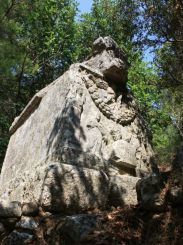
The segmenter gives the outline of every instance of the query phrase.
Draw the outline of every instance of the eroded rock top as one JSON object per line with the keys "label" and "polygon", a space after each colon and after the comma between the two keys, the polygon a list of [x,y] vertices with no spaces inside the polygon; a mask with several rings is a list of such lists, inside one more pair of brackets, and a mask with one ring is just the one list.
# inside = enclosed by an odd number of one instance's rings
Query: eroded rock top
{"label": "eroded rock top", "polygon": [[118,46],[116,42],[110,37],[99,37],[98,39],[94,41],[93,46],[93,53],[101,52],[102,51],[106,49],[110,49],[114,50],[118,48]]}
{"label": "eroded rock top", "polygon": [[93,44],[93,49],[92,56],[89,60],[85,62],[85,64],[96,69],[99,69],[106,79],[110,82],[119,83],[125,86],[127,81],[127,67],[128,69],[127,61],[126,57],[124,53],[119,47],[115,41],[110,37],[99,37]]}

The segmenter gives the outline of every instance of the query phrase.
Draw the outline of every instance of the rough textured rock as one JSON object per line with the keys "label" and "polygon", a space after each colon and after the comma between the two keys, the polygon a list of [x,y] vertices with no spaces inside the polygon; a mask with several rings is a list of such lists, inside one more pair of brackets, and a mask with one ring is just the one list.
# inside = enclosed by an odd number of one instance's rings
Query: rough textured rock
{"label": "rough textured rock", "polygon": [[77,244],[87,237],[97,226],[99,222],[96,215],[84,214],[80,214],[78,215],[68,216],[65,220],[65,221],[60,230],[60,233],[63,234],[63,235],[67,242],[65,243],[70,244]]}
{"label": "rough textured rock", "polygon": [[92,232],[100,227],[101,218],[101,214],[76,214],[78,215],[65,216],[59,215],[55,215],[45,216],[44,218],[39,216],[35,218],[21,216],[23,217],[18,221],[11,227],[4,226],[4,224],[0,222],[0,244],[4,245],[8,245],[17,244],[15,245],[24,244],[70,244],[74,245],[75,244],[79,244]]}
{"label": "rough textured rock", "polygon": [[147,177],[144,178],[138,181],[136,186],[137,190],[137,194],[138,202],[142,208],[152,211],[161,211],[165,208],[166,200],[166,195],[165,186],[160,175],[152,174],[151,176]]}
{"label": "rough textured rock", "polygon": [[109,194],[110,175],[128,173],[140,177],[148,174],[154,166],[151,160],[153,152],[149,143],[146,130],[140,117],[139,112],[133,97],[126,87],[127,77],[127,62],[123,52],[110,37],[96,39],[94,44],[92,56],[83,63],[72,65],[68,71],[47,87],[36,94],[18,118],[16,118],[10,130],[11,136],[0,178],[0,198],[9,201],[18,201],[22,204],[31,202],[50,210],[90,209],[106,205]]}
{"label": "rough textured rock", "polygon": [[118,45],[117,44],[114,40],[109,37],[103,37],[105,38],[100,37],[94,42],[93,47],[93,55],[89,61],[88,61],[84,63],[90,66],[88,67],[93,67],[93,68],[98,70],[105,76],[108,81],[117,83],[121,83],[125,84],[127,81],[127,60],[123,51],[119,49]]}
{"label": "rough textured rock", "polygon": [[12,202],[5,201],[1,201],[0,206],[0,217],[8,218],[11,217],[20,217],[22,213],[21,204],[21,203],[16,201]]}
{"label": "rough textured rock", "polygon": [[110,177],[110,186],[109,203],[111,206],[118,207],[126,205],[137,205],[136,185],[136,184],[139,179],[139,178],[131,176],[125,175],[117,175],[115,176]]}
{"label": "rough textured rock", "polygon": [[37,228],[38,227],[38,223],[31,217],[26,217],[22,216],[20,221],[16,223],[16,227],[15,225],[16,228],[20,228],[24,229],[33,230]]}
{"label": "rough textured rock", "polygon": [[10,245],[17,244],[21,245],[26,244],[32,244],[34,236],[33,235],[26,232],[21,232],[14,230],[16,231],[14,231],[7,237],[3,240],[2,245]]}
{"label": "rough textured rock", "polygon": [[[39,172],[35,171],[33,175],[24,176],[25,179],[30,178],[30,182],[23,181],[21,185],[17,186],[17,191],[19,194],[19,199],[22,204],[24,202],[29,203],[36,202],[38,206],[44,207],[44,210],[54,212],[68,212],[98,208],[105,208],[109,191],[109,186],[107,176],[103,173],[99,171],[92,169],[86,168],[82,168],[66,164],[52,163],[46,168],[43,166],[39,168]],[[10,195],[12,199],[17,199],[17,193],[13,191]],[[26,213],[24,207],[24,215]]]}
{"label": "rough textured rock", "polygon": [[39,211],[39,208],[36,202],[31,202],[27,203],[24,203],[22,206],[22,215],[29,216],[34,216],[38,215]]}

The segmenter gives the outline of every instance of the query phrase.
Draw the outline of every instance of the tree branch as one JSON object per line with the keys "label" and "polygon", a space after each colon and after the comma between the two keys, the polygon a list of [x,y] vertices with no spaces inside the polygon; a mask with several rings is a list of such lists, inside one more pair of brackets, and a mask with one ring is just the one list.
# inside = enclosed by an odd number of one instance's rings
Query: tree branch
{"label": "tree branch", "polygon": [[8,9],[6,11],[4,15],[4,17],[8,17],[9,14],[11,10],[15,4],[16,0],[12,0],[10,5]]}
{"label": "tree branch", "polygon": [[21,83],[22,77],[24,72],[26,59],[28,54],[26,54],[24,58],[22,66],[21,71],[17,79],[18,84],[17,99],[20,98],[21,92]]}

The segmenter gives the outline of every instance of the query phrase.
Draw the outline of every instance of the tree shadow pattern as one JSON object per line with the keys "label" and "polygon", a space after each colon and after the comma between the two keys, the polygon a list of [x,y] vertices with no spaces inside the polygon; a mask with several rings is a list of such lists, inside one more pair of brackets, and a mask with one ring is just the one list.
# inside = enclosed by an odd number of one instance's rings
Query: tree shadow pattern
{"label": "tree shadow pattern", "polygon": [[[73,212],[97,208],[106,208],[108,205],[108,198],[111,187],[110,186],[109,179],[102,167],[99,171],[95,170],[95,166],[99,164],[99,159],[95,156],[90,155],[83,151],[80,140],[86,140],[84,132],[80,124],[80,120],[82,111],[82,106],[78,105],[76,101],[67,101],[64,109],[56,119],[51,132],[47,145],[47,155],[53,154],[54,158],[48,161],[49,166],[45,174],[39,199],[38,204],[48,210],[54,212],[66,212],[71,213]],[[118,198],[118,205],[120,200],[122,206],[123,204],[123,200],[119,198],[121,193],[125,193],[125,188],[116,186],[115,189],[115,194]],[[45,192],[47,192],[48,197],[45,197]],[[48,199],[46,204],[45,198]],[[52,152],[54,148],[54,154]]]}

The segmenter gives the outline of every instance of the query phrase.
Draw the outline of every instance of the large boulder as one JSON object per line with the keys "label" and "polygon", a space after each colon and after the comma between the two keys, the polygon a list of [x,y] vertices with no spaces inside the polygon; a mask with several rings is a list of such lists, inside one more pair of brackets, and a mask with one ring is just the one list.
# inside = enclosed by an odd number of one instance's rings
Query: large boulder
{"label": "large boulder", "polygon": [[110,177],[110,181],[109,200],[109,204],[110,206],[119,207],[127,205],[136,205],[138,204],[137,199],[136,189],[136,185],[139,180],[139,178],[127,175],[116,175]]}
{"label": "large boulder", "polygon": [[141,207],[146,210],[153,211],[162,211],[165,209],[166,203],[166,193],[165,184],[160,174],[155,174],[153,173],[152,175],[139,180],[137,183],[136,187],[137,191],[137,196],[138,202]]}
{"label": "large boulder", "polygon": [[19,202],[13,201],[15,202],[7,202],[6,200],[4,201],[2,200],[0,204],[0,218],[4,218],[17,217],[17,218],[21,216],[22,214],[21,203]]}
{"label": "large boulder", "polygon": [[[55,212],[59,212],[72,213],[81,211],[89,209],[101,208],[105,208],[107,204],[107,200],[109,191],[109,182],[106,175],[102,172],[92,169],[86,168],[82,168],[75,166],[67,164],[52,163],[46,169],[44,165],[41,167],[32,174],[24,175],[21,184],[17,186],[16,191],[12,191],[10,194],[11,200],[16,200],[18,196],[20,202],[23,204],[23,211],[25,208],[25,203],[35,203],[40,206],[46,211]],[[31,180],[28,182],[25,180],[27,179]],[[12,206],[11,202],[8,206]],[[4,216],[7,213],[3,212]],[[24,214],[26,213],[24,210]]]}
{"label": "large boulder", "polygon": [[63,210],[88,209],[105,206],[109,195],[111,175],[126,173],[136,176],[141,177],[149,174],[154,166],[151,160],[153,153],[148,137],[147,131],[144,125],[133,97],[126,87],[127,77],[127,62],[124,53],[110,37],[106,37],[95,40],[92,56],[85,62],[72,65],[69,70],[55,81],[35,95],[20,115],[13,123],[10,129],[11,136],[3,166],[0,178],[0,197],[10,202],[17,201],[23,203],[34,203],[50,210]]}
{"label": "large boulder", "polygon": [[96,216],[98,215],[86,214],[77,214],[79,215],[67,216],[64,222],[59,231],[61,235],[62,235],[64,239],[66,244],[81,244],[79,243],[83,240],[93,231],[99,226],[99,217]]}

